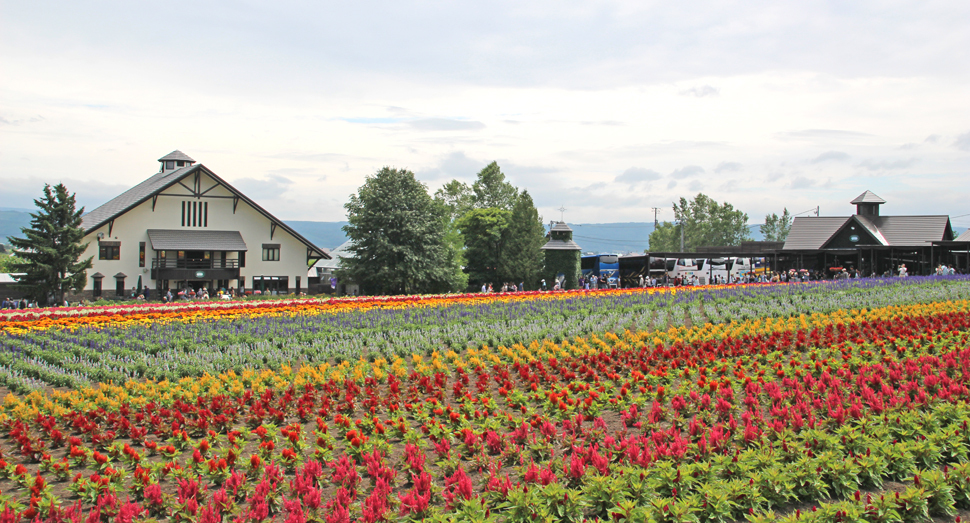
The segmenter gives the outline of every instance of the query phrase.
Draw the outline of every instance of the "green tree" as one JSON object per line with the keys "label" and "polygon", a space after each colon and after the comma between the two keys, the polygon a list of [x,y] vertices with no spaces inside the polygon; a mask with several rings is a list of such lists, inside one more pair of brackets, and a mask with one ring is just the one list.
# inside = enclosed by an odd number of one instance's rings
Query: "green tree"
{"label": "green tree", "polygon": [[508,241],[508,230],[512,217],[512,211],[496,208],[472,209],[459,219],[456,224],[464,239],[466,264],[465,271],[468,275],[468,284],[477,289],[484,283],[492,283],[498,285],[510,275],[499,273],[499,267],[506,252],[506,245]]}
{"label": "green tree", "polygon": [[680,225],[670,222],[661,222],[649,236],[649,246],[647,251],[660,252],[680,252],[681,230]]}
{"label": "green tree", "polygon": [[765,216],[765,223],[760,226],[760,231],[763,235],[765,241],[777,241],[781,242],[785,241],[790,230],[793,218],[785,207],[781,216],[774,213]]}
{"label": "green tree", "polygon": [[474,194],[474,208],[497,208],[511,211],[518,197],[518,191],[515,187],[505,180],[505,176],[501,171],[497,162],[493,161],[479,172],[476,180],[472,186],[472,190]]}
{"label": "green tree", "polygon": [[20,260],[12,255],[0,254],[0,273],[8,273],[12,272],[12,266]]}
{"label": "green tree", "polygon": [[76,209],[75,195],[70,193],[62,183],[52,187],[45,183],[42,198],[33,201],[39,210],[31,215],[30,226],[22,228],[23,238],[9,238],[17,258],[9,267],[12,272],[21,274],[17,279],[27,295],[40,303],[49,303],[52,299],[57,303],[63,303],[65,293],[73,289],[83,289],[87,282],[86,270],[92,267],[92,256],[82,261],[81,257],[88,245],[80,243],[85,235],[81,218],[84,208]]}
{"label": "green tree", "polygon": [[342,228],[352,242],[351,250],[356,256],[342,260],[342,268],[338,276],[356,281],[366,292],[381,294],[402,294],[444,292],[460,289],[456,276],[459,271],[454,253],[446,241],[448,218],[445,207],[435,202],[428,193],[425,185],[417,180],[411,171],[384,167],[366,180],[345,205],[348,213],[348,224]]}
{"label": "green tree", "polygon": [[542,247],[546,242],[544,226],[532,199],[527,191],[523,191],[517,199],[511,214],[506,234],[507,236],[505,254],[500,258],[499,269],[499,274],[502,281],[508,280],[516,283],[525,283],[527,289],[533,290],[538,288],[545,259]]}
{"label": "green tree", "polygon": [[748,216],[728,203],[721,204],[700,192],[693,200],[689,201],[683,198],[672,204],[677,224],[666,222],[651,233],[649,240],[650,250],[657,252],[680,250],[680,223],[683,223],[684,250],[690,252],[701,246],[726,246],[739,245],[741,241],[751,240],[747,226]]}
{"label": "green tree", "polygon": [[436,191],[434,196],[435,200],[446,206],[450,221],[455,221],[474,207],[475,200],[475,196],[470,186],[458,180],[452,180]]}

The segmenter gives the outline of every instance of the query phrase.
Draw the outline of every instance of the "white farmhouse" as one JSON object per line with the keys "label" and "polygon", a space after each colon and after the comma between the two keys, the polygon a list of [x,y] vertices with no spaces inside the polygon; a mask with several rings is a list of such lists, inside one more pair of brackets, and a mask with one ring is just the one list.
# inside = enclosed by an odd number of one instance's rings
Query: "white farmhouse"
{"label": "white farmhouse", "polygon": [[214,173],[177,149],[160,159],[160,172],[83,216],[84,241],[89,244],[84,257],[93,256],[93,265],[83,295],[88,298],[126,295],[138,284],[149,287],[154,298],[167,290],[196,289],[243,289],[282,293],[306,291],[304,279],[308,268],[318,260],[330,258],[327,254]]}

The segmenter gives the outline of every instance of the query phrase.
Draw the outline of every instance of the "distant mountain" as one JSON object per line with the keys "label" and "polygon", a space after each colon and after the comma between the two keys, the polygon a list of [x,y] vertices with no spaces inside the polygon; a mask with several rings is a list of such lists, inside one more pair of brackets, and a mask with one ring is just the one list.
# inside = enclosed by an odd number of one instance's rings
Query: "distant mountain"
{"label": "distant mountain", "polygon": [[349,223],[345,221],[334,222],[299,221],[286,221],[287,224],[319,248],[333,249],[341,245],[346,241],[346,237],[341,228]]}
{"label": "distant mountain", "polygon": [[[604,223],[568,224],[574,230],[574,239],[584,252],[603,253],[641,253],[648,248],[648,238],[654,227],[653,222],[624,222],[620,223]],[[349,222],[286,221],[286,223],[318,247],[330,249],[334,249],[346,241],[346,237],[341,228]],[[0,208],[0,243],[8,243],[7,238],[13,236],[21,236],[21,228],[30,225],[29,209]],[[759,241],[763,239],[759,229],[761,224],[748,225],[753,240]],[[961,234],[966,228],[954,227],[955,236]]]}
{"label": "distant mountain", "polygon": [[7,237],[22,237],[21,228],[29,226],[30,222],[30,214],[27,212],[11,210],[0,210],[0,243],[8,243]]}

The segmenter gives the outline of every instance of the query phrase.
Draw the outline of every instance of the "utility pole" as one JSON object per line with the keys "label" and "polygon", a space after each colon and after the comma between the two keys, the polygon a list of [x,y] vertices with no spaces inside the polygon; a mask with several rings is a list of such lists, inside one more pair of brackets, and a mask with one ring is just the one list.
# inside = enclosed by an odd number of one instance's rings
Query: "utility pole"
{"label": "utility pole", "polygon": [[658,229],[659,224],[658,219],[658,213],[660,209],[661,208],[652,207],[654,208],[650,208],[654,211],[655,217],[655,231],[657,227]]}

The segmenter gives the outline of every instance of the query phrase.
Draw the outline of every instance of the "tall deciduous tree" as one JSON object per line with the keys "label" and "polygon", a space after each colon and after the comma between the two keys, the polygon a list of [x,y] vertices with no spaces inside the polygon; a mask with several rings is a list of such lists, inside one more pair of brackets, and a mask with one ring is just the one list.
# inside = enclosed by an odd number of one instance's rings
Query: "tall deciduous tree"
{"label": "tall deciduous tree", "polygon": [[499,272],[503,281],[509,280],[515,283],[525,283],[527,289],[533,290],[538,288],[544,264],[544,255],[541,247],[546,243],[544,226],[532,199],[527,191],[523,191],[517,199],[512,211],[507,232],[505,255],[500,259]]}
{"label": "tall deciduous tree", "polygon": [[673,204],[673,209],[677,224],[666,222],[656,229],[649,237],[650,251],[680,251],[681,222],[683,225],[684,251],[692,251],[701,246],[724,246],[739,245],[741,241],[751,240],[747,226],[748,216],[728,203],[721,204],[700,192],[693,200],[689,201],[683,198]]}
{"label": "tall deciduous tree", "polygon": [[785,241],[790,230],[793,218],[785,207],[781,216],[774,213],[765,216],[765,223],[760,226],[760,231],[763,235],[765,241]]}
{"label": "tall deciduous tree", "polygon": [[353,258],[343,259],[340,273],[361,285],[367,292],[381,294],[426,293],[459,290],[461,282],[456,279],[459,272],[453,250],[446,244],[448,217],[445,207],[435,202],[428,193],[426,186],[417,180],[411,171],[386,167],[369,177],[345,205],[348,213],[348,224],[342,228],[352,242]]}
{"label": "tall deciduous tree", "polygon": [[479,287],[484,283],[500,284],[509,275],[498,272],[503,256],[507,254],[508,229],[512,216],[512,211],[496,208],[472,209],[459,219],[456,224],[464,239],[466,264],[465,271],[468,275],[468,283],[473,287]]}
{"label": "tall deciduous tree", "polygon": [[92,258],[80,259],[88,245],[81,243],[85,234],[81,222],[83,208],[76,209],[75,197],[62,183],[53,187],[45,185],[42,198],[33,201],[39,210],[31,215],[30,227],[21,228],[24,238],[9,238],[18,258],[11,264],[10,271],[22,274],[16,278],[30,297],[41,303],[53,300],[62,304],[65,294],[73,289],[83,289],[87,281],[86,270],[92,267]]}
{"label": "tall deciduous tree", "polygon": [[474,193],[469,185],[454,178],[435,192],[434,198],[439,202],[446,207],[451,221],[455,221],[474,207],[475,199]]}
{"label": "tall deciduous tree", "polygon": [[493,161],[479,172],[477,179],[471,187],[474,194],[474,207],[479,208],[497,208],[511,211],[518,196],[518,190],[506,180],[497,162]]}

